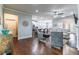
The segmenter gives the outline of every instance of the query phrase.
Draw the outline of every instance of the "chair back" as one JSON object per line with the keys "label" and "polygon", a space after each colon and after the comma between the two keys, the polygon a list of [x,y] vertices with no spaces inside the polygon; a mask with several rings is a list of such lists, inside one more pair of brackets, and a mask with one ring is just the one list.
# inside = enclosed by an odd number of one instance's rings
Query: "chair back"
{"label": "chair back", "polygon": [[38,39],[41,40],[43,39],[43,33],[38,31],[37,30],[38,35]]}
{"label": "chair back", "polygon": [[63,32],[51,32],[51,43],[52,47],[63,47]]}

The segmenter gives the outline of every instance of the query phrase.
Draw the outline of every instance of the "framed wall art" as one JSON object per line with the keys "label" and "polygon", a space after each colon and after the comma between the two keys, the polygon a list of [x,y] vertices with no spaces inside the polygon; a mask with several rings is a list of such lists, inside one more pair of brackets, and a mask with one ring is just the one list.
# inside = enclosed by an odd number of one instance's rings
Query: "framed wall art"
{"label": "framed wall art", "polygon": [[24,20],[23,21],[23,26],[26,27],[28,26],[28,21]]}

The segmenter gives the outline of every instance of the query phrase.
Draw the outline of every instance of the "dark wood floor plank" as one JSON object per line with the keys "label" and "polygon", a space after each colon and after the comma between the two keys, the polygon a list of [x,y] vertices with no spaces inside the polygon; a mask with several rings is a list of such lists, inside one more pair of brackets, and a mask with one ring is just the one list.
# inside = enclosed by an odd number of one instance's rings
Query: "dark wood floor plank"
{"label": "dark wood floor plank", "polygon": [[24,39],[20,40],[14,39],[13,44],[14,48],[13,46],[13,54],[16,55],[59,55],[60,54],[61,55],[62,54],[62,50],[57,49],[55,48],[51,48],[47,47],[44,43],[39,43],[37,39],[29,38],[28,39]]}

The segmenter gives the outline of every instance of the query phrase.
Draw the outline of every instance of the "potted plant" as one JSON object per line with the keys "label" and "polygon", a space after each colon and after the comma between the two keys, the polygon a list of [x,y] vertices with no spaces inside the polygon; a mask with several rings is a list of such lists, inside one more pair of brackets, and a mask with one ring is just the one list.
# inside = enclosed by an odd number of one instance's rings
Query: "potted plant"
{"label": "potted plant", "polygon": [[4,29],[1,31],[2,33],[0,40],[0,54],[2,54],[10,52],[10,47],[12,46],[10,46],[12,42],[11,43],[12,37],[13,36],[9,35],[9,30],[5,29]]}

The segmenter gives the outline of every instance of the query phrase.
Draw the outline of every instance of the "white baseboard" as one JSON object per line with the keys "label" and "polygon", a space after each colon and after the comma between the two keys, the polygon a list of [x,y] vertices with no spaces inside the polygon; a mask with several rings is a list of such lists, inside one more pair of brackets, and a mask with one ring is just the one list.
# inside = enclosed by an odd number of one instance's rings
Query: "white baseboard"
{"label": "white baseboard", "polygon": [[31,35],[26,36],[18,37],[18,40],[23,39],[29,38],[33,36]]}

